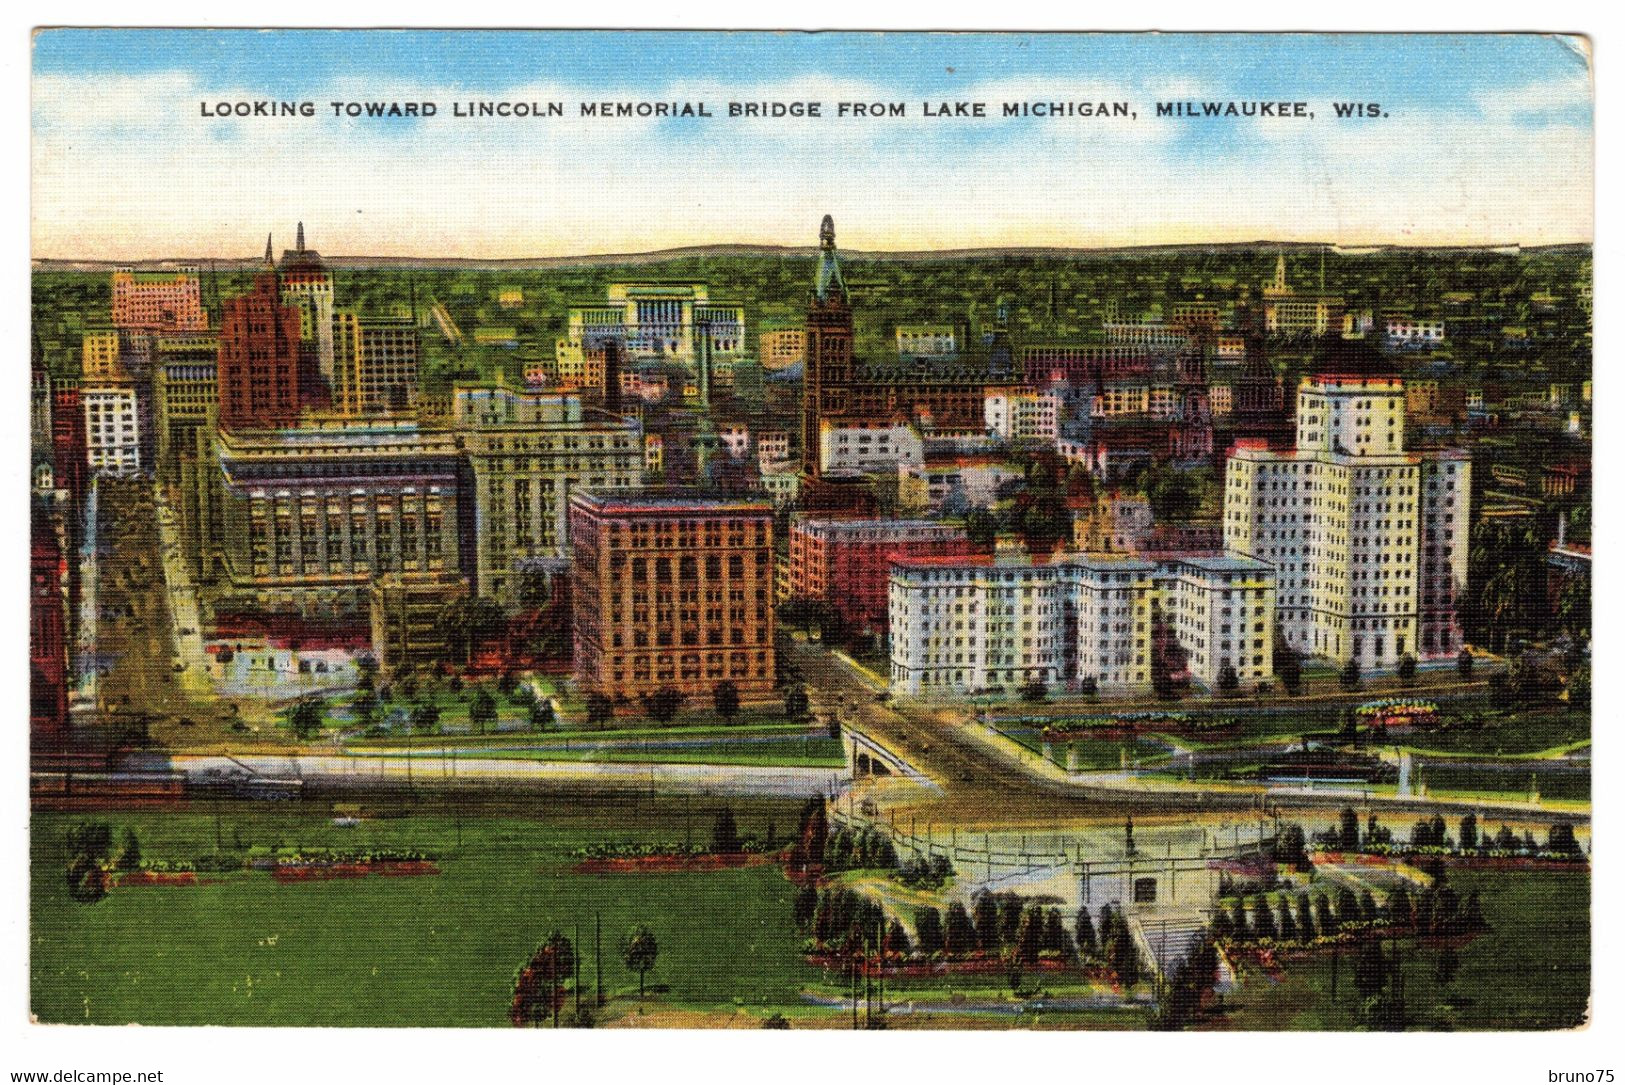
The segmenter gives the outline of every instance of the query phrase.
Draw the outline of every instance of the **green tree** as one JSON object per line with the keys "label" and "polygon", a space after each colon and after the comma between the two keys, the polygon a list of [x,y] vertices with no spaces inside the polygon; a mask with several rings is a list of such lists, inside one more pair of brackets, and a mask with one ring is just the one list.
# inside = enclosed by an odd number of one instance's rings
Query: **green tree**
{"label": "green tree", "polygon": [[1274,939],[1278,933],[1273,912],[1268,898],[1262,895],[1254,898],[1253,919],[1252,925],[1255,935],[1261,939]]}
{"label": "green tree", "polygon": [[1360,833],[1358,816],[1352,807],[1344,807],[1340,814],[1340,827],[1338,837],[1339,847],[1345,851],[1357,851],[1360,846]]}
{"label": "green tree", "polygon": [[551,699],[546,697],[536,697],[531,701],[528,711],[528,720],[531,730],[540,731],[552,726],[556,718],[555,710]]}
{"label": "green tree", "polygon": [[1567,679],[1567,693],[1569,706],[1575,709],[1589,711],[1591,703],[1591,674],[1589,665],[1584,665],[1572,672]]}
{"label": "green tree", "polygon": [[432,702],[426,702],[415,706],[411,711],[410,720],[413,729],[420,733],[434,733],[438,728],[441,712],[439,706]]}
{"label": "green tree", "polygon": [[559,1012],[562,1007],[564,985],[572,977],[575,965],[575,952],[572,942],[561,932],[555,929],[520,969],[516,976],[514,992],[510,1007],[510,1020],[515,1026],[538,1025],[552,1016],[554,1026],[558,1026]]}
{"label": "green tree", "polygon": [[965,518],[965,528],[968,539],[977,546],[985,549],[992,547],[1001,528],[999,517],[988,510],[980,508],[971,508]]}
{"label": "green tree", "polygon": [[645,713],[651,718],[660,723],[669,723],[675,718],[684,700],[682,693],[673,687],[663,686],[651,693],[642,694],[641,700]]}
{"label": "green tree", "polygon": [[655,937],[646,926],[639,926],[632,931],[623,946],[622,955],[623,961],[628,970],[638,973],[640,1004],[644,998],[646,974],[655,967],[659,951],[659,947]]}
{"label": "green tree", "polygon": [[308,740],[313,737],[320,731],[324,716],[322,704],[318,699],[311,697],[299,699],[290,711],[288,717],[290,728],[296,738],[302,741]]}
{"label": "green tree", "polygon": [[1044,916],[1040,906],[1034,904],[1025,909],[1019,921],[1013,944],[1013,952],[1022,965],[1029,967],[1037,964],[1042,947]]}
{"label": "green tree", "polygon": [[610,698],[601,693],[595,692],[588,694],[585,700],[587,719],[588,723],[595,726],[608,722],[614,718],[614,705]]}
{"label": "green tree", "polygon": [[1075,918],[1074,936],[1080,954],[1086,957],[1093,957],[1097,951],[1097,943],[1094,925],[1087,907],[1082,907]]}
{"label": "green tree", "polygon": [[489,691],[481,688],[474,694],[469,703],[468,716],[477,733],[483,733],[497,720],[497,708],[495,700]]}
{"label": "green tree", "polygon": [[988,952],[996,952],[1000,947],[1001,943],[998,902],[992,894],[984,893],[977,896],[974,902],[974,927],[979,948]]}
{"label": "green tree", "polygon": [[1414,920],[1409,892],[1404,884],[1400,883],[1389,896],[1386,905],[1387,918],[1389,923],[1400,929],[1408,929]]}
{"label": "green tree", "polygon": [[1459,835],[1460,846],[1463,851],[1472,851],[1477,849],[1479,844],[1479,837],[1476,816],[1471,812],[1462,817],[1460,824]]}
{"label": "green tree", "polygon": [[724,805],[718,812],[713,825],[711,847],[712,852],[720,854],[737,854],[741,849],[741,841],[731,806]]}
{"label": "green tree", "polygon": [[1217,678],[1217,688],[1221,694],[1233,694],[1239,687],[1239,679],[1236,669],[1226,660],[1222,665]]}
{"label": "green tree", "polygon": [[1301,689],[1302,681],[1301,661],[1297,652],[1289,644],[1281,627],[1277,624],[1274,633],[1274,659],[1276,676],[1288,696],[1297,696]]}
{"label": "green tree", "polygon": [[944,951],[949,958],[960,958],[973,951],[977,944],[976,930],[964,905],[958,901],[953,901],[949,905],[944,936]]}
{"label": "green tree", "polygon": [[1356,991],[1363,1000],[1379,994],[1387,980],[1388,964],[1379,942],[1373,939],[1368,939],[1362,943],[1354,966],[1354,978]]}
{"label": "green tree", "polygon": [[1416,675],[1417,667],[1417,662],[1414,656],[1408,653],[1400,658],[1397,665],[1396,672],[1401,684],[1407,687],[1413,683]]}
{"label": "green tree", "polygon": [[133,872],[141,869],[142,855],[138,838],[133,828],[125,827],[122,837],[120,849],[114,860],[114,866],[119,870],[125,872]]}
{"label": "green tree", "polygon": [[1309,896],[1301,892],[1296,898],[1297,926],[1300,936],[1305,942],[1312,941],[1316,935],[1316,928]]}
{"label": "green tree", "polygon": [[740,695],[737,687],[732,681],[724,680],[715,687],[713,693],[714,708],[718,716],[725,721],[730,721],[736,716],[740,708]]}
{"label": "green tree", "polygon": [[809,709],[809,700],[804,686],[795,685],[786,690],[784,697],[784,709],[787,716],[792,720],[799,719],[805,716]]}
{"label": "green tree", "polygon": [[1351,657],[1341,670],[1339,677],[1339,683],[1341,688],[1346,691],[1354,691],[1360,689],[1361,679],[1361,670],[1358,661]]}
{"label": "green tree", "polygon": [[1458,676],[1463,680],[1468,680],[1472,677],[1474,666],[1474,660],[1470,651],[1464,646],[1457,655],[1456,665]]}
{"label": "green tree", "polygon": [[933,906],[921,906],[915,910],[915,924],[916,936],[921,953],[928,956],[938,953],[944,949],[944,930],[940,912]]}

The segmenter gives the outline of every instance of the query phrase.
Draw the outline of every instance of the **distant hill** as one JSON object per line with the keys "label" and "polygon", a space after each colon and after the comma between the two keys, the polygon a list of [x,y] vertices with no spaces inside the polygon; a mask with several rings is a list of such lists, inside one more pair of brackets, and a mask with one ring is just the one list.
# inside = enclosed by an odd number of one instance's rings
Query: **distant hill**
{"label": "distant hill", "polygon": [[[1591,245],[1581,244],[1521,247],[1517,245],[1446,246],[1364,246],[1259,240],[1250,242],[1086,248],[1057,246],[1002,248],[993,247],[918,251],[883,251],[841,250],[845,259],[897,262],[1014,257],[1057,257],[1170,256],[1195,253],[1267,251],[1318,252],[1328,248],[1345,256],[1387,255],[1408,252],[1590,253]],[[711,256],[813,257],[817,247],[724,244],[673,248],[647,252],[502,259],[369,256],[323,256],[324,263],[333,268],[366,269],[411,268],[462,270],[531,270],[610,265],[656,264],[677,259]],[[184,266],[213,266],[220,270],[251,270],[261,265],[261,256],[247,256],[240,258],[174,257],[137,261],[34,259],[34,271],[108,272],[121,266],[146,270],[164,270]]]}

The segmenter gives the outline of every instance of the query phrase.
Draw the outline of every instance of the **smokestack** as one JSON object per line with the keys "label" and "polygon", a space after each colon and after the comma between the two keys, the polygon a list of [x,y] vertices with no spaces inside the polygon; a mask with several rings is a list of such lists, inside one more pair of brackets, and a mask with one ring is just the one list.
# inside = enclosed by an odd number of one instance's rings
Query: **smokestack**
{"label": "smokestack", "polygon": [[621,410],[621,392],[620,379],[621,357],[621,341],[617,338],[612,336],[603,340],[604,360],[602,397],[604,409],[611,414],[619,414]]}

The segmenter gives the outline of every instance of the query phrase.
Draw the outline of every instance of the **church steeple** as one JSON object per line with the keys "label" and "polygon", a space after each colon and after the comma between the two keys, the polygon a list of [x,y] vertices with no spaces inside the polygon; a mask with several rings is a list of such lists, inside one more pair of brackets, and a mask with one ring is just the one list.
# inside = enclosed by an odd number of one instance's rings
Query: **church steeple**
{"label": "church steeple", "polygon": [[264,257],[264,265],[266,269],[274,269],[274,260],[272,242],[272,235],[268,232]]}
{"label": "church steeple", "polygon": [[296,251],[302,254],[305,250],[304,230],[302,221],[297,223],[296,238]]}
{"label": "church steeple", "polygon": [[848,291],[841,272],[835,246],[835,234],[832,216],[826,214],[822,220],[819,233],[820,247],[820,256],[815,283],[815,301],[822,303],[836,301],[845,304],[848,300]]}

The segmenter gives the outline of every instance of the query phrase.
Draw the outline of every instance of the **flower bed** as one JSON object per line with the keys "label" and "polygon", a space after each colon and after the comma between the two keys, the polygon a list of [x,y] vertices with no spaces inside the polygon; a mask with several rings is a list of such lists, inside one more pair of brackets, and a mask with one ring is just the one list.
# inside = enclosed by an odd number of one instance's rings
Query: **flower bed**
{"label": "flower bed", "polygon": [[1043,741],[1059,743],[1082,738],[1112,738],[1132,736],[1147,732],[1172,732],[1182,734],[1212,734],[1233,731],[1238,725],[1236,720],[1229,717],[1193,716],[1189,713],[1162,711],[1139,711],[1047,723],[1038,731]]}
{"label": "flower bed", "polygon": [[173,871],[140,870],[118,874],[110,884],[120,887],[141,886],[193,886],[202,884],[194,871]]}
{"label": "flower bed", "polygon": [[1439,721],[1439,706],[1433,701],[1410,698],[1386,698],[1364,703],[1355,709],[1355,715],[1367,726],[1384,729],[1402,729],[1416,727],[1426,729],[1436,727]]}
{"label": "flower bed", "polygon": [[572,868],[572,873],[587,874],[619,874],[700,872],[760,866],[777,860],[778,856],[759,852],[736,852],[732,853],[660,854],[629,857],[584,859]]}

